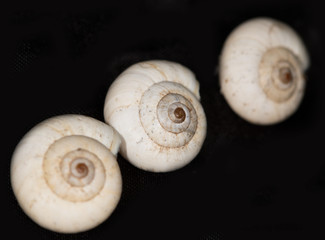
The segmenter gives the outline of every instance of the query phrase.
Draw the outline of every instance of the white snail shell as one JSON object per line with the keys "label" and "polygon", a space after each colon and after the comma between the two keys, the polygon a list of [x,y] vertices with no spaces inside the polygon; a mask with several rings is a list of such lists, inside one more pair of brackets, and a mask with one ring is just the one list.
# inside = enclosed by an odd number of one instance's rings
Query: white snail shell
{"label": "white snail shell", "polygon": [[220,62],[220,79],[221,91],[231,108],[239,115],[243,118],[252,123],[259,124],[273,124],[284,120],[294,113],[298,107],[303,97],[305,86],[304,71],[309,67],[309,59],[307,51],[302,41],[295,31],[287,25],[274,19],[264,18],[256,18],[243,23],[233,30],[225,42],[222,52]]}
{"label": "white snail shell", "polygon": [[88,230],[98,225],[108,218],[118,204],[122,189],[122,182],[120,170],[116,158],[121,141],[119,134],[108,125],[92,118],[80,115],[62,115],[45,120],[34,127],[24,136],[17,146],[12,157],[11,170],[11,181],[13,190],[19,204],[27,215],[41,226],[50,230],[65,233],[74,233]]}
{"label": "white snail shell", "polygon": [[138,63],[133,65],[120,74],[110,87],[105,100],[104,113],[105,121],[115,128],[122,135],[121,154],[134,165],[141,169],[156,172],[165,172],[175,170],[184,166],[190,162],[199,152],[206,136],[206,119],[204,111],[199,101],[200,97],[199,92],[199,84],[194,75],[189,69],[177,63],[160,60],[153,60]]}

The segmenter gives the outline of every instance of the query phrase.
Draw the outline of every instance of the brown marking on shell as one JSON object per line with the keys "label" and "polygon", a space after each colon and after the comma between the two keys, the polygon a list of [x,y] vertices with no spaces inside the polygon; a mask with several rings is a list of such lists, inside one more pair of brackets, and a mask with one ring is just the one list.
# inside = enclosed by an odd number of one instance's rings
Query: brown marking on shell
{"label": "brown marking on shell", "polygon": [[89,170],[86,164],[82,163],[80,163],[76,165],[76,168],[77,172],[81,175],[79,176],[75,176],[80,178],[86,176],[88,174]]}
{"label": "brown marking on shell", "polygon": [[158,66],[151,62],[146,62],[141,65],[145,64],[150,66],[159,72],[164,78],[166,81],[168,79],[164,72],[164,71],[161,70]]}
{"label": "brown marking on shell", "polygon": [[276,24],[271,24],[271,25],[269,28],[268,33],[270,36],[276,27]]}
{"label": "brown marking on shell", "polygon": [[284,68],[280,68],[279,73],[279,78],[282,83],[287,84],[288,84],[294,80],[293,77],[293,75],[291,69],[286,67],[282,67]]}
{"label": "brown marking on shell", "polygon": [[268,50],[264,53],[260,62],[259,69],[259,81],[260,85],[267,97],[278,103],[284,102],[288,100],[295,94],[298,81],[301,81],[302,75],[302,71],[300,63],[298,59],[294,53],[289,49],[281,47],[275,47]]}
{"label": "brown marking on shell", "polygon": [[177,120],[175,120],[176,123],[180,123],[184,121],[186,116],[186,114],[184,110],[180,107],[177,107],[174,111],[174,116],[175,116]]}
{"label": "brown marking on shell", "polygon": [[[82,136],[66,136],[52,143],[45,154],[43,164],[44,178],[46,183],[52,191],[54,193],[59,197],[72,202],[79,202],[88,201],[96,196],[101,191],[104,186],[105,177],[103,178],[95,178],[95,174],[101,174],[106,177],[105,169],[101,159],[96,154],[86,150],[87,146],[85,144],[86,141],[90,140],[87,144],[92,145],[92,147],[97,144],[97,140]],[[72,145],[77,146],[79,145],[78,139],[83,139],[84,143],[84,147],[71,147]],[[103,149],[100,151],[106,151],[106,147],[99,145]],[[83,189],[87,185],[91,185],[91,191],[89,188]]]}

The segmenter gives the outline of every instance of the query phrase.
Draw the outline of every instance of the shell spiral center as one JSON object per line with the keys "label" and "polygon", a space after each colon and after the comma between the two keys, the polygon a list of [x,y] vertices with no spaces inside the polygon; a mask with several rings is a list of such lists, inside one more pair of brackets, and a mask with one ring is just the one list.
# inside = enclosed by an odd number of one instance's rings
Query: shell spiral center
{"label": "shell spiral center", "polygon": [[95,173],[95,168],[93,163],[97,157],[93,154],[86,150],[82,149],[77,149],[66,154],[63,158],[61,165],[61,171],[64,178],[70,185],[77,187],[82,187],[90,184],[94,177]]}
{"label": "shell spiral center", "polygon": [[280,47],[276,47],[266,51],[262,57],[259,68],[259,72],[260,84],[265,94],[271,99],[276,102],[283,102],[289,100],[293,95],[296,89],[297,82],[304,78],[303,77],[299,61],[295,55],[288,49]]}
{"label": "shell spiral center", "polygon": [[174,93],[169,93],[162,98],[159,102],[157,108],[157,115],[160,125],[167,131],[175,133],[179,133],[185,131],[189,126],[191,122],[191,112],[193,108],[188,100],[184,97],[178,94]]}
{"label": "shell spiral center", "polygon": [[166,82],[160,82],[153,85],[143,94],[139,107],[139,114],[142,125],[147,135],[157,144],[164,147],[179,147],[183,146],[189,142],[195,134],[198,122],[198,119],[196,111],[191,102],[191,98],[195,98],[186,88],[179,84],[172,82],[164,81]]}
{"label": "shell spiral center", "polygon": [[176,117],[175,118],[173,121],[177,123],[180,123],[184,121],[186,116],[186,114],[184,110],[182,109],[184,108],[178,107],[173,111],[173,114],[171,114],[170,118]]}
{"label": "shell spiral center", "polygon": [[48,149],[44,157],[43,165],[44,177],[46,182],[52,191],[58,196],[66,200],[75,202],[86,201],[91,199],[100,193],[105,183],[106,175],[104,166],[102,161],[96,154],[96,147],[97,141],[88,137],[82,136],[65,136],[53,143]]}
{"label": "shell spiral center", "polygon": [[280,81],[284,84],[288,84],[293,81],[293,75],[291,69],[287,67],[283,67],[279,69],[279,77]]}

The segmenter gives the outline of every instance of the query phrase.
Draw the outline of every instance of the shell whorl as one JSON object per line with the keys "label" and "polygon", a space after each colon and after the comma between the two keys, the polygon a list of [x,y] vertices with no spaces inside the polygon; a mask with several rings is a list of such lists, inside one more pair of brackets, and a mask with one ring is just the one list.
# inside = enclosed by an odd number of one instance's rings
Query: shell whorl
{"label": "shell whorl", "polygon": [[186,145],[191,140],[197,129],[197,123],[198,121],[196,111],[192,104],[187,92],[188,90],[179,84],[171,82],[161,82],[152,85],[147,91],[145,91],[141,99],[139,109],[140,120],[143,128],[151,140],[159,146],[177,148]]}
{"label": "shell whorl", "polygon": [[91,138],[82,136],[67,136],[55,141],[49,148],[44,157],[43,165],[44,177],[51,190],[58,196],[67,201],[77,202],[88,201],[100,193],[105,184],[107,174],[103,162],[107,159],[113,157],[107,153],[107,149],[96,141]]}
{"label": "shell whorl", "polygon": [[145,170],[158,172],[169,171],[182,167],[191,161],[199,151],[205,138],[206,130],[206,121],[204,112],[199,100],[199,85],[194,75],[190,70],[179,64],[171,62],[157,60],[138,63],[125,70],[113,83],[109,89],[105,102],[104,113],[105,121],[115,128],[122,136],[121,154],[133,164],[138,167]]}
{"label": "shell whorl", "polygon": [[259,82],[265,94],[271,99],[276,102],[281,103],[289,100],[293,95],[298,87],[302,88],[300,85],[304,84],[304,80],[303,73],[300,66],[299,61],[292,52],[288,49],[280,47],[276,47],[278,48],[273,48],[264,53],[261,60],[259,68]]}
{"label": "shell whorl", "polygon": [[53,117],[42,122],[33,128],[21,139],[14,152],[11,164],[11,181],[14,193],[20,205],[26,214],[43,227],[57,232],[72,233],[83,231],[93,228],[108,218],[118,204],[122,189],[122,180],[120,170],[116,160],[116,156],[121,142],[119,134],[112,128],[106,124],[92,118],[80,115],[65,115]]}
{"label": "shell whorl", "polygon": [[274,19],[264,18],[256,18],[243,23],[233,30],[225,42],[222,52],[220,62],[220,79],[221,91],[232,109],[243,118],[250,122],[258,124],[271,124],[279,122],[291,115],[298,107],[302,99],[305,86],[305,81],[303,73],[309,66],[309,59],[307,51],[302,41],[295,31],[287,25]]}

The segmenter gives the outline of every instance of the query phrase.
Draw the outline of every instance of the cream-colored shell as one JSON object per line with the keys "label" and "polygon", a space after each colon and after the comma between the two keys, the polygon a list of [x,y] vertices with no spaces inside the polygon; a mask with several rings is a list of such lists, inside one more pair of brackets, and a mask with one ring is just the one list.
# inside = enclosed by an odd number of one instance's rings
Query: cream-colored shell
{"label": "cream-colored shell", "polygon": [[53,231],[65,233],[74,233],[84,231],[95,227],[109,217],[119,202],[122,189],[122,179],[116,157],[121,141],[119,134],[108,125],[90,117],[79,115],[64,115],[51,118],[40,123],[30,130],[21,140],[14,151],[11,164],[11,182],[13,190],[19,204],[27,215],[41,226]]}
{"label": "cream-colored shell", "polygon": [[[202,107],[199,101],[200,97],[199,92],[199,84],[194,75],[189,69],[177,63],[159,60],[153,60],[135,64],[126,69],[112,84],[109,89],[105,100],[104,113],[105,121],[115,128],[122,135],[121,154],[133,164],[139,168],[149,171],[158,172],[162,172],[171,171],[182,167],[189,163],[199,152],[206,136],[206,118]],[[184,118],[178,124],[172,121],[178,121],[171,112],[176,110],[177,108],[182,109],[181,114]]]}
{"label": "cream-colored shell", "polygon": [[[290,116],[298,107],[304,95],[305,83],[303,72],[309,67],[309,58],[305,47],[302,41],[295,31],[287,25],[274,19],[266,18],[256,18],[243,23],[233,30],[225,42],[222,52],[220,62],[220,79],[221,91],[227,101],[232,109],[243,118],[250,122],[257,124],[271,124],[279,122]],[[275,87],[271,84],[272,80],[272,71],[278,74],[278,70],[275,65],[281,67],[284,62],[284,67],[292,68],[292,72],[288,76],[296,78],[291,85],[286,86],[275,80]]]}

